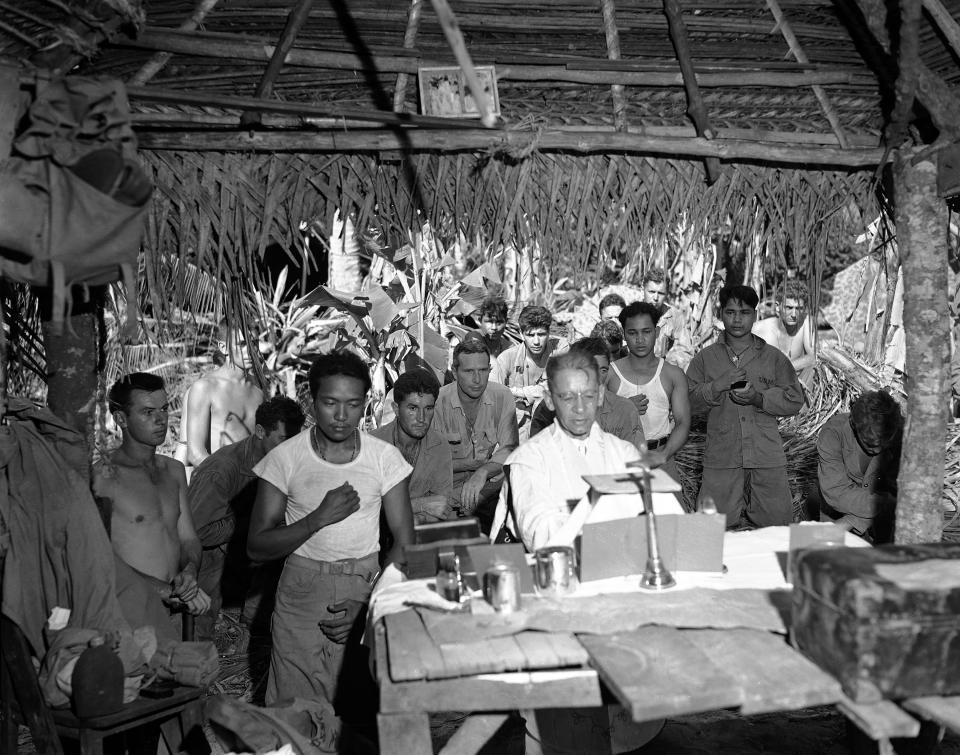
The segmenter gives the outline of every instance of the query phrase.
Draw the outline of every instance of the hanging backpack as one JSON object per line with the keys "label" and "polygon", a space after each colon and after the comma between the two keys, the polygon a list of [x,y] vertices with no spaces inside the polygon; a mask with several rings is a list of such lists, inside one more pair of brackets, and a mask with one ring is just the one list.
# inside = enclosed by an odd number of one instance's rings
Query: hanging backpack
{"label": "hanging backpack", "polygon": [[16,281],[53,288],[53,322],[61,323],[69,308],[71,286],[103,285],[123,278],[128,292],[128,322],[136,313],[135,271],[147,204],[153,188],[136,159],[136,148],[125,91],[120,81],[70,77],[38,84],[38,92],[27,113],[25,126],[14,142],[12,156],[0,165],[0,274]]}

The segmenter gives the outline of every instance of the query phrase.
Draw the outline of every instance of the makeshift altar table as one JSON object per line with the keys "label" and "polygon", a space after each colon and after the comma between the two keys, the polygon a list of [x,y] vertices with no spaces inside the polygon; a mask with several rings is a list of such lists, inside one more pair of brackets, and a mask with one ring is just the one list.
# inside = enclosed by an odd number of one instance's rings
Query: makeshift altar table
{"label": "makeshift altar table", "polygon": [[[537,711],[531,718],[554,725],[563,718],[547,711],[574,708],[596,709],[604,703],[603,689],[619,701],[637,722],[727,708],[750,714],[836,703],[843,699],[839,683],[785,643],[790,587],[784,575],[789,536],[786,526],[726,535],[723,574],[677,572],[678,588],[655,595],[637,590],[639,575],[584,584],[576,596],[554,600],[524,596],[523,612],[514,615],[445,613],[438,609],[450,606],[430,589],[430,579],[386,584],[375,593],[371,606],[377,676],[380,687],[380,740],[382,753],[431,752],[428,712],[469,711],[470,715],[448,746],[451,752],[473,752],[504,722],[508,710]],[[850,535],[849,545],[866,545]],[[603,746],[592,741],[581,746]]]}

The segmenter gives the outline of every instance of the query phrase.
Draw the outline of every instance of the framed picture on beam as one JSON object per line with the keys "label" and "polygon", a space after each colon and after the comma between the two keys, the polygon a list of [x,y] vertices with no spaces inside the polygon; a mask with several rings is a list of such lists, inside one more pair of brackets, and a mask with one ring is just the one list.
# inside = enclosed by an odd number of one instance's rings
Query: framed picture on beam
{"label": "framed picture on beam", "polygon": [[[469,88],[462,70],[458,65],[446,67],[420,67],[418,73],[421,114],[440,117],[461,118],[480,118],[480,112],[472,93]],[[475,71],[487,101],[488,108],[494,116],[500,116],[500,107],[494,66],[476,66]]]}

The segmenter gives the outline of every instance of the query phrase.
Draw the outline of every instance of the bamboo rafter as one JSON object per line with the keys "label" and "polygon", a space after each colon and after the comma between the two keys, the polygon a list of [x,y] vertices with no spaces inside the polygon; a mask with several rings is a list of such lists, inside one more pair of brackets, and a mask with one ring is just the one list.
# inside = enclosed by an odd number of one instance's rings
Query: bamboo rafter
{"label": "bamboo rafter", "polygon": [[[422,14],[423,0],[411,0],[403,43],[404,49],[413,49]],[[406,72],[398,72],[394,94],[394,112],[403,112],[406,98],[406,91],[410,74]]]}
{"label": "bamboo rafter", "polygon": [[[269,100],[273,91],[274,84],[283,66],[288,52],[294,45],[297,36],[308,17],[313,0],[298,0],[295,6],[288,15],[283,31],[271,56],[267,66],[256,88],[254,96],[259,99]],[[241,125],[248,126],[255,125],[260,122],[260,113],[256,111],[245,111],[241,117]]]}
{"label": "bamboo rafter", "polygon": [[[170,52],[157,52],[127,81],[128,85],[144,85],[153,78],[165,67],[172,57]],[[178,31],[192,31],[198,27],[217,4],[220,0],[199,0],[194,12],[179,27]]]}
{"label": "bamboo rafter", "polygon": [[[607,49],[608,58],[615,61],[620,59],[620,51],[619,34],[616,23],[616,16],[614,0],[601,0],[601,5]],[[624,88],[622,84],[612,84],[611,89],[613,104],[614,126],[617,131],[627,131],[626,104],[624,93]]]}
{"label": "bamboo rafter", "polygon": [[[664,10],[667,17],[669,32],[681,70],[688,103],[687,111],[700,137],[710,140],[715,136],[707,111],[700,93],[697,77],[693,63],[688,36],[679,0],[663,0]],[[719,160],[713,156],[706,156],[704,161],[708,183],[713,183],[719,178],[721,171]]]}
{"label": "bamboo rafter", "polygon": [[[788,45],[791,52],[798,62],[805,64],[810,62],[777,0],[766,0],[769,9],[777,22],[777,26]],[[842,147],[848,147],[844,129],[835,110],[822,86],[814,84],[812,89],[838,141]]]}

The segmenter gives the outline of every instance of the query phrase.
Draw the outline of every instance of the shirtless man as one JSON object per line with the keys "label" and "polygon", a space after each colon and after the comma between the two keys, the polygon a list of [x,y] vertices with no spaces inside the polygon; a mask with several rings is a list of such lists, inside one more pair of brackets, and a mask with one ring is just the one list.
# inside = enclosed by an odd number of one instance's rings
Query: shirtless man
{"label": "shirtless man", "polygon": [[792,280],[787,282],[777,302],[778,316],[766,318],[755,323],[753,333],[759,336],[770,345],[778,349],[790,359],[802,382],[806,382],[804,371],[813,366],[816,361],[813,328],[806,312],[807,288],[802,282]]}
{"label": "shirtless man", "polygon": [[123,438],[120,446],[95,465],[93,473],[93,490],[109,522],[113,550],[118,557],[158,589],[169,606],[185,608],[189,613],[200,614],[209,609],[209,597],[198,588],[197,577],[202,548],[195,532],[187,502],[187,487],[183,465],[174,459],[156,454],[156,448],[163,443],[168,431],[168,401],[162,378],[148,373],[133,373],[120,379],[109,391],[108,398],[115,421],[121,429]]}
{"label": "shirtless man", "polygon": [[652,467],[665,465],[686,442],[690,425],[690,412],[686,377],[678,367],[655,355],[654,349],[659,333],[658,323],[661,312],[650,302],[634,302],[626,307],[620,315],[629,355],[612,363],[608,386],[611,392],[631,399],[638,408],[648,449],[647,459]]}
{"label": "shirtless man", "polygon": [[224,339],[217,344],[224,363],[195,382],[187,391],[184,397],[176,459],[189,466],[197,466],[208,456],[222,447],[242,440],[253,433],[256,410],[264,399],[263,392],[251,380],[250,371],[253,361],[241,332],[233,331],[224,320],[219,329]]}

